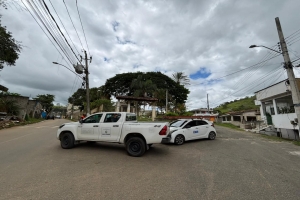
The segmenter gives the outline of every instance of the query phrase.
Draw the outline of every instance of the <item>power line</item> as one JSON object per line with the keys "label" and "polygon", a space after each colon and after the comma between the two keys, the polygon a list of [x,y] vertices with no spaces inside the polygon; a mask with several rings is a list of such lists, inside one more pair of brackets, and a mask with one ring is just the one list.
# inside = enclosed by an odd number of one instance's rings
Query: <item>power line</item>
{"label": "power line", "polygon": [[69,38],[72,43],[74,48],[77,52],[79,54],[80,54],[72,40],[68,32],[63,23],[56,10],[51,1],[52,0],[49,0],[50,3],[56,14],[59,19],[67,34]]}
{"label": "power line", "polygon": [[[30,11],[24,2],[22,0],[22,2],[25,7],[25,8],[30,14],[33,18],[44,33],[47,37],[58,52],[62,57],[63,58],[64,56],[63,55],[56,46],[45,31],[42,27],[38,22],[36,18],[34,16]],[[51,35],[55,42],[55,39],[51,33],[49,31],[45,25],[44,26],[48,31],[50,35]],[[65,55],[70,63],[73,64],[70,60],[66,54]],[[73,72],[75,72],[70,69],[72,68],[67,67],[66,68],[72,71]],[[32,10],[36,13],[37,17],[39,17],[35,11],[34,10],[34,9]],[[33,8],[31,4],[29,3],[31,2],[27,2],[30,4],[31,8]],[[62,48],[61,51],[63,52]],[[39,18],[40,20],[42,19],[40,18]],[[41,22],[43,23],[42,20]],[[58,46],[61,48],[59,45]],[[80,77],[79,74],[78,76]]]}
{"label": "power line", "polygon": [[[273,69],[270,71],[265,75],[261,77],[256,78],[255,81],[251,81],[254,82],[256,82],[256,80],[260,80],[261,81],[268,77],[269,76],[273,75],[274,73],[278,73],[280,69],[281,69],[283,68],[279,68],[276,70]],[[248,85],[245,87],[241,88],[241,89],[231,93],[228,95],[227,96],[227,97],[222,99],[221,101],[213,102],[214,105],[220,102],[226,100],[224,99],[229,99],[227,98],[232,96],[232,95],[242,91],[246,89],[247,88],[251,87],[253,85]],[[248,92],[262,84],[268,80],[271,80],[269,79],[266,80],[258,84],[251,88],[246,90],[245,92]]]}
{"label": "power line", "polygon": [[89,55],[90,55],[90,53],[87,41],[85,33],[82,22],[78,7],[77,0],[76,1],[76,5],[79,17],[81,24],[82,29],[84,34],[85,40],[87,47]]}
{"label": "power line", "polygon": [[76,55],[74,51],[65,37],[56,21],[52,15],[49,9],[48,8],[48,7],[45,2],[44,0],[43,1],[44,5],[46,8],[48,12],[52,19],[55,23],[62,36],[64,37],[65,41],[68,45],[71,50],[78,61],[80,62],[80,61]]}
{"label": "power line", "polygon": [[63,1],[63,2],[65,6],[70,19],[75,30],[77,34],[79,40],[83,49],[84,49],[81,41],[78,33],[73,22],[68,10],[68,9],[64,0]]}
{"label": "power line", "polygon": [[[260,62],[255,64],[243,69],[237,71],[226,75],[215,79],[209,80],[212,81],[216,81],[221,79],[232,75],[248,69],[251,68],[255,67],[259,67],[258,65],[266,62],[274,58],[279,56],[280,55],[282,54],[277,54],[279,55],[276,55],[272,57]],[[195,85],[199,85],[203,83],[198,83],[200,84],[193,84]]]}
{"label": "power line", "polygon": [[[63,40],[63,39],[55,27],[52,20],[49,17],[46,10],[45,10],[41,1],[37,1],[40,3],[40,8],[32,1],[36,8],[36,10],[39,14],[40,16],[40,20],[45,23],[44,24],[48,26],[49,30],[51,30],[53,35],[55,36],[58,43],[58,45],[60,45],[64,52],[66,56],[70,59],[73,58],[71,57],[67,50],[68,49]],[[75,63],[73,59],[72,59],[72,63]]]}
{"label": "power line", "polygon": [[[55,38],[48,28],[34,9],[30,2],[29,1],[27,2],[37,17],[41,22],[44,26],[46,30],[47,30],[49,34],[52,38],[58,45],[61,50],[65,55],[67,59],[68,59],[71,64],[73,64],[69,57],[66,55],[62,47],[60,46]],[[48,38],[54,46],[58,51],[59,53],[59,51],[52,41],[51,40],[44,30],[33,15],[27,7],[23,1],[22,2],[28,11],[37,23]]]}

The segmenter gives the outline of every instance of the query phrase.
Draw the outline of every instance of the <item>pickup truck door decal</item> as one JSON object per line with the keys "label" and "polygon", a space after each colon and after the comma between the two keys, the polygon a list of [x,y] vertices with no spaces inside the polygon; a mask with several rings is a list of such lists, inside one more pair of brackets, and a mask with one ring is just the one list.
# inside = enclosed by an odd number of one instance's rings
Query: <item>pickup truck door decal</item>
{"label": "pickup truck door decal", "polygon": [[102,128],[101,131],[101,137],[110,137],[111,135],[111,129],[109,128]]}

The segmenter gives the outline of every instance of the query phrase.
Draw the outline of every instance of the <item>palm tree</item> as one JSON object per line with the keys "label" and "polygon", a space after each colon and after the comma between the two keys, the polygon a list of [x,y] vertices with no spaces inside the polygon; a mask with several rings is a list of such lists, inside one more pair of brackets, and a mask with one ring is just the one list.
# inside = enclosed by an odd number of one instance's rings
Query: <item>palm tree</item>
{"label": "palm tree", "polygon": [[186,74],[185,76],[183,72],[177,72],[173,74],[172,73],[173,79],[174,81],[179,84],[184,85],[188,85],[190,84],[190,80]]}

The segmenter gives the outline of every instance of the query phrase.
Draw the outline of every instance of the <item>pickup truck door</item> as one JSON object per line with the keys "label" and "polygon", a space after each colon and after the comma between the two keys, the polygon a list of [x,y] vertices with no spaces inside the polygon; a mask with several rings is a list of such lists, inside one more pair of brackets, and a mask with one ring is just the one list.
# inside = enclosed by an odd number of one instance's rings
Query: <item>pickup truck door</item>
{"label": "pickup truck door", "polygon": [[99,140],[101,141],[105,141],[118,142],[121,132],[124,119],[122,119],[122,115],[119,113],[107,113],[102,123],[101,124],[101,128],[99,136]]}
{"label": "pickup truck door", "polygon": [[79,140],[98,140],[100,127],[100,123],[99,122],[102,116],[102,114],[94,114],[96,115],[92,115],[82,120],[82,123],[79,124],[77,131]]}

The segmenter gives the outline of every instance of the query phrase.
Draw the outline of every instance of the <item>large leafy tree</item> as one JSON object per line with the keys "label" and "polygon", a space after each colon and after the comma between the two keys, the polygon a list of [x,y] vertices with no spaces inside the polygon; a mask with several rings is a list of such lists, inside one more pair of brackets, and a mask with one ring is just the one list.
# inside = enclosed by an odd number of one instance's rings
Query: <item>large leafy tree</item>
{"label": "large leafy tree", "polygon": [[[86,104],[86,89],[79,88],[70,98],[69,96],[68,102],[77,106],[84,105],[85,102]],[[99,99],[110,99],[110,95],[108,95],[104,93],[104,86],[100,86],[102,87],[98,87],[90,88],[90,102],[93,102]]]}
{"label": "large leafy tree", "polygon": [[172,77],[175,82],[182,85],[188,85],[190,84],[190,80],[187,75],[186,75],[182,72],[177,72],[173,74],[172,73]]}
{"label": "large leafy tree", "polygon": [[153,96],[152,94],[155,92],[157,88],[155,84],[150,80],[145,80],[142,75],[138,75],[138,77],[131,82],[130,88],[134,90],[134,96],[140,97],[144,97]]}
{"label": "large leafy tree", "polygon": [[[0,19],[0,69],[3,69],[4,65],[5,64],[9,66],[11,66],[15,65],[15,61],[19,58],[19,54],[21,49],[21,45],[13,38],[11,32],[7,31],[5,26],[2,26],[1,21]],[[1,0],[0,2],[0,7],[1,5]],[[1,15],[0,17],[1,19]]]}
{"label": "large leafy tree", "polygon": [[55,96],[50,94],[47,94],[43,95],[37,95],[37,97],[32,99],[39,101],[41,104],[43,108],[48,114],[51,111],[54,105],[53,103],[55,98]]}
{"label": "large leafy tree", "polygon": [[[187,99],[187,95],[189,94],[189,90],[187,89],[183,86],[178,84],[173,80],[169,77],[165,75],[160,72],[145,72],[147,73],[140,72],[136,72],[134,73],[130,73],[118,74],[115,76],[107,80],[104,86],[104,90],[105,94],[108,94],[112,96],[117,96],[121,95],[134,96],[135,89],[131,87],[132,80],[137,79],[139,75],[142,75],[143,79],[146,80],[150,80],[156,85],[157,89],[169,90],[168,91],[169,95],[168,99],[169,98],[178,103],[184,103]],[[153,97],[154,92],[153,94],[147,94],[151,97]]]}

